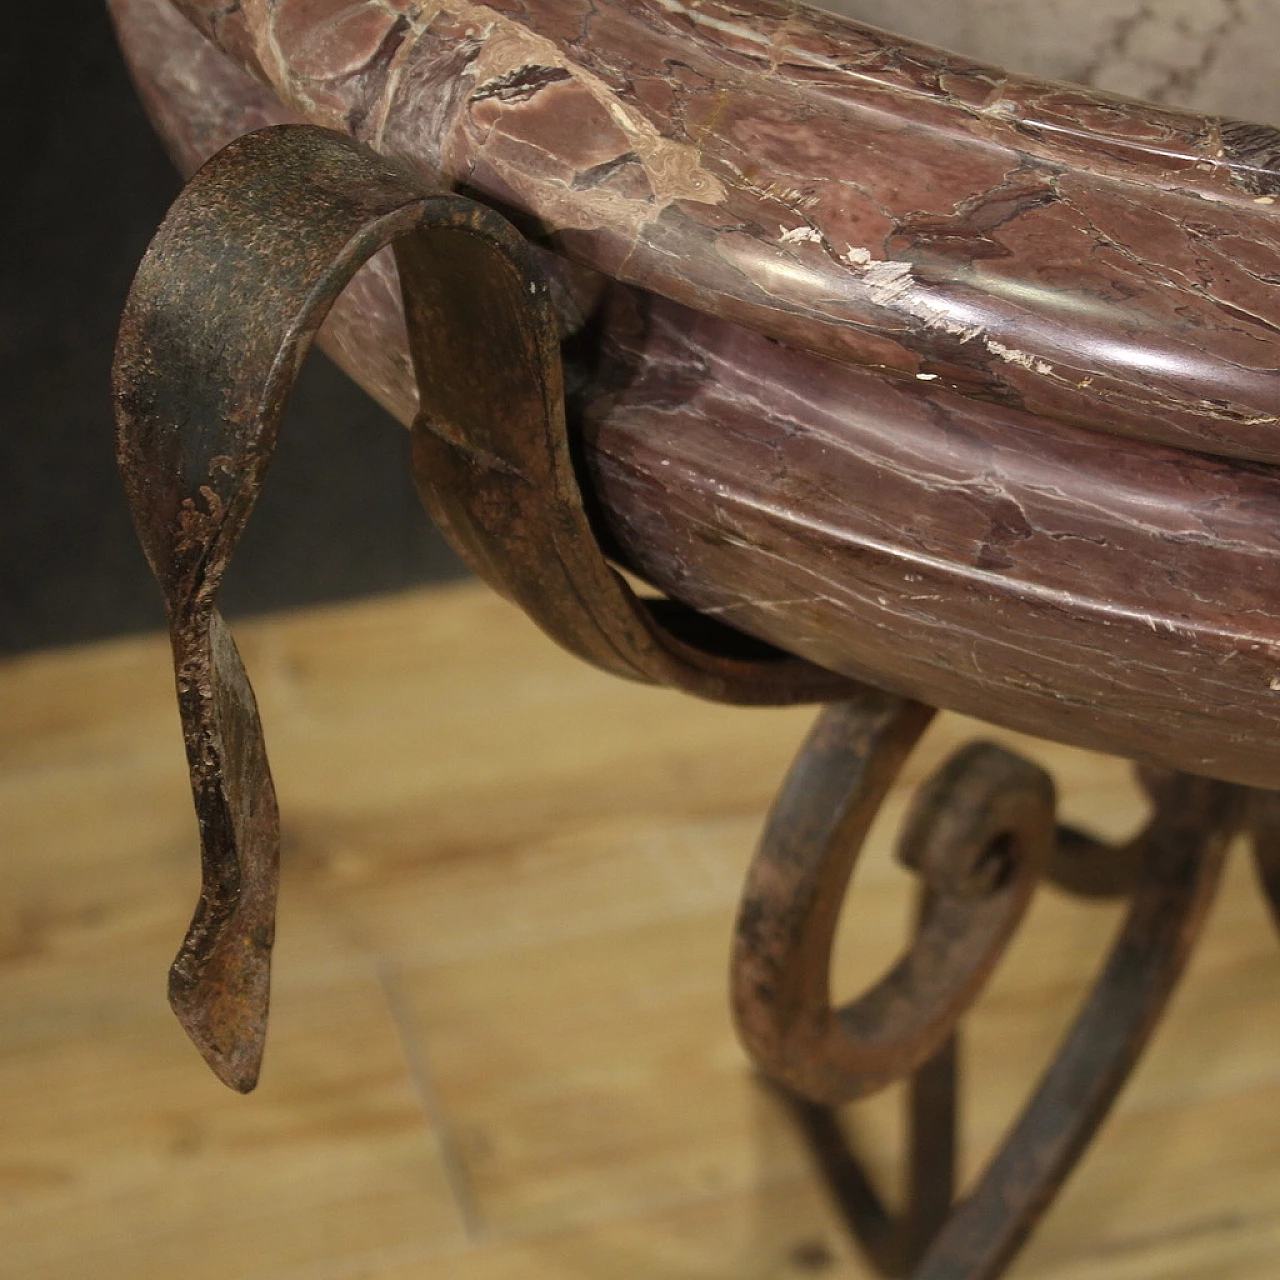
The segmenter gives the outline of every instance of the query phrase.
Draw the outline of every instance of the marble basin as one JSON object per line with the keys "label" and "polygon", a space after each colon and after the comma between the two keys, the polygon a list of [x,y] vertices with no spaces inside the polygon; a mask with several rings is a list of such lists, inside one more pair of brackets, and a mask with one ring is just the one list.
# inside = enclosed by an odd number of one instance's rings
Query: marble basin
{"label": "marble basin", "polygon": [[[1280,4],[1139,4],[847,2],[844,14],[1001,63],[1008,72],[817,12],[759,0],[734,6],[661,0],[585,5],[255,0],[229,7],[197,0],[110,0],[141,95],[178,164],[188,171],[236,134],[297,118],[341,129],[499,205],[546,245],[567,334],[596,343],[605,374],[583,380],[578,404],[588,469],[624,558],[659,587],[752,633],[878,685],[1030,732],[1257,786],[1280,786],[1280,619],[1276,606],[1280,361],[1279,134],[1208,112],[1280,119],[1266,51]],[[346,370],[404,421],[415,409],[392,269],[385,257],[364,270],[334,310],[321,340]],[[1145,104],[1039,79],[1048,75],[1146,96]]]}

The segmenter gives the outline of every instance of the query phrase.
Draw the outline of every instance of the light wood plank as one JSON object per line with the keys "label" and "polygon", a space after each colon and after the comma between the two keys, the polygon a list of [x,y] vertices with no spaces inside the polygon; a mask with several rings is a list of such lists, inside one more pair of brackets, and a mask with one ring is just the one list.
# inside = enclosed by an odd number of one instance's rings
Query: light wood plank
{"label": "light wood plank", "polygon": [[[164,974],[195,898],[195,841],[164,641],[151,636],[24,659],[0,668],[8,731],[0,742],[0,844],[8,873],[0,931],[0,1275],[17,1280],[188,1276],[196,1280],[407,1280],[411,1277],[661,1280],[865,1275],[813,1183],[806,1155],[776,1104],[757,1087],[728,1026],[724,973],[735,899],[763,814],[812,713],[724,709],[604,678],[553,650],[513,609],[474,586],[274,619],[240,629],[258,687],[285,817],[285,868],[273,1028],[261,1092],[246,1100],[219,1091],[163,1008]],[[1185,991],[1103,1138],[1013,1274],[1023,1280],[1271,1280],[1280,1248],[1280,994],[1280,951],[1247,867],[1237,856]],[[1120,912],[1044,892],[967,1031],[971,1171],[1020,1103],[1102,961]],[[944,716],[908,766],[860,869],[841,936],[837,988],[850,994],[890,962],[910,915],[911,879],[892,863],[890,842],[911,788],[954,747],[977,733],[1044,760],[1059,778],[1067,814],[1115,837],[1139,823],[1144,807],[1121,764]],[[850,1117],[877,1176],[891,1183],[900,1140],[897,1096],[858,1106]]]}
{"label": "light wood plank", "polygon": [[97,1280],[223,1280],[305,1262],[314,1266],[376,1245],[436,1246],[463,1238],[458,1212],[436,1143],[426,1127],[376,980],[368,977],[295,992],[276,1012],[269,1075],[252,1099],[241,1099],[206,1078],[195,1052],[174,1036],[172,1019],[159,1015],[107,1025],[92,1019],[80,1032],[6,1048],[0,1059],[0,1098],[5,1121],[0,1141],[0,1274],[36,1280],[92,1275]]}

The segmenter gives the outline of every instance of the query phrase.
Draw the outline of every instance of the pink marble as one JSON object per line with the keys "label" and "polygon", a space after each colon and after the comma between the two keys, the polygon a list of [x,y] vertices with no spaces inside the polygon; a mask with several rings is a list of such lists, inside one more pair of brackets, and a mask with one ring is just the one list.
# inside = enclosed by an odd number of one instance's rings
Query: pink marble
{"label": "pink marble", "polygon": [[895,377],[931,376],[956,392],[1119,434],[1267,461],[1280,458],[1275,411],[1280,382],[1280,312],[1272,283],[1280,274],[1275,131],[1019,77],[814,10],[763,0],[731,5],[673,0],[432,0],[177,0],[186,15],[293,110],[445,176],[537,221],[555,247],[574,261],[798,346]]}

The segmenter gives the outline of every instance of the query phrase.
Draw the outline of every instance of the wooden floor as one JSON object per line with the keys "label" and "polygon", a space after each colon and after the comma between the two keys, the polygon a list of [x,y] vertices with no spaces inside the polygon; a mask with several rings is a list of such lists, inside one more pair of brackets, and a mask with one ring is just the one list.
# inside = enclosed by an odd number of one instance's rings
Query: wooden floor
{"label": "wooden floor", "polygon": [[[752,1078],[726,1017],[726,954],[736,892],[765,808],[811,713],[725,710],[604,678],[552,650],[512,609],[479,588],[463,587],[243,627],[243,650],[258,687],[284,815],[285,858],[272,1031],[260,1090],[242,1099],[209,1076],[164,1006],[165,973],[195,899],[195,838],[163,641],[150,638],[22,659],[0,669],[0,856],[0,1276],[7,1280],[754,1280],[870,1275],[843,1239],[785,1117]],[[1013,1273],[1025,1280],[1273,1280],[1280,1268],[1280,954],[1244,860],[1238,856],[1188,984],[1118,1113]],[[967,1164],[971,1170],[1018,1105],[1102,956],[1118,912],[1044,893],[967,1033]],[[899,946],[910,885],[881,849],[861,873],[844,932],[841,980],[852,994]],[[1058,772],[1068,813],[1116,836],[1136,823],[1141,809],[1123,766],[1078,752],[1023,744]],[[853,1120],[888,1181],[899,1139],[894,1095],[857,1107]],[[908,785],[979,726],[945,717],[910,766]]]}

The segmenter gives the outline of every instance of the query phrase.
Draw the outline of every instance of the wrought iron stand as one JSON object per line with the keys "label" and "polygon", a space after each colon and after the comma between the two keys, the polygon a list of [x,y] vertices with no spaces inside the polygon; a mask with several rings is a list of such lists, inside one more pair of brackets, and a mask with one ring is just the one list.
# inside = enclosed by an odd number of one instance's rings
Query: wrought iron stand
{"label": "wrought iron stand", "polygon": [[[572,464],[554,312],[538,261],[518,234],[492,211],[451,193],[430,190],[346,137],[308,126],[283,126],[241,138],[207,164],[179,199],[140,267],[123,322],[116,369],[121,465],[140,534],[168,605],[181,714],[203,842],[200,904],[171,974],[171,1001],[183,1025],[223,1081],[247,1091],[257,1080],[265,1034],[278,860],[278,816],[255,702],[231,635],[214,606],[221,578],[258,494],[291,380],[327,309],[360,264],[385,244],[395,245],[421,402],[414,430],[414,470],[427,507],[473,566],[569,650],[617,674],[741,704],[826,703],[777,800],[746,885],[733,955],[733,1004],[743,1041],[787,1099],[849,1226],[881,1272],[924,1280],[990,1280],[1005,1269],[1104,1119],[1158,1021],[1207,914],[1229,841],[1247,826],[1273,910],[1280,901],[1280,803],[1240,786],[1149,769],[1142,774],[1154,811],[1144,832],[1115,849],[1056,823],[1053,781],[1040,768],[988,743],[964,748],[921,788],[898,849],[921,883],[914,943],[877,984],[847,1007],[831,1007],[828,966],[841,905],[867,832],[896,773],[933,716],[930,708],[814,667],[666,600],[639,599],[609,564],[593,530]],[[959,1025],[1009,942],[1042,878],[1081,895],[1129,898],[1129,913],[1097,982],[1022,1114],[974,1187],[955,1196]],[[873,1190],[832,1108],[901,1080],[910,1080],[909,1196],[901,1217],[891,1216]]]}

